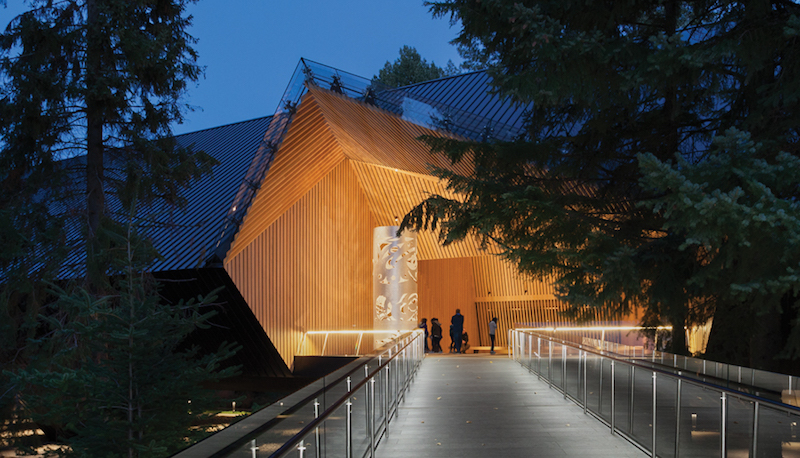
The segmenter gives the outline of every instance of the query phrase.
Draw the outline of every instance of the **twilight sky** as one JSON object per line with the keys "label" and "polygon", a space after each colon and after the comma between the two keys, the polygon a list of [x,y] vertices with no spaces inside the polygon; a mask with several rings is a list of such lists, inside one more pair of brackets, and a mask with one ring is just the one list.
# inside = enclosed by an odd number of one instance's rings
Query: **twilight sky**
{"label": "twilight sky", "polygon": [[[200,80],[196,87],[190,87],[186,102],[199,109],[187,114],[185,123],[174,128],[176,134],[188,132],[273,114],[300,58],[305,58],[371,79],[387,61],[395,61],[403,44],[415,47],[424,58],[443,67],[449,59],[458,65],[461,61],[455,49],[449,42],[458,32],[458,28],[450,28],[448,19],[433,19],[421,0],[201,0],[188,9],[195,19],[189,33],[198,39],[199,64],[206,67],[205,78]],[[22,0],[7,0],[7,7],[0,6],[0,27],[5,28],[11,18],[26,8]]]}

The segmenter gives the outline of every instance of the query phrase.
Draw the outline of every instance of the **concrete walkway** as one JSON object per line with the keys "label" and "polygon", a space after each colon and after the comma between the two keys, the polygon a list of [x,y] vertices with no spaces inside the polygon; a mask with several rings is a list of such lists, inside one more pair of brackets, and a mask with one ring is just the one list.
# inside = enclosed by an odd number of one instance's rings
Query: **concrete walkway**
{"label": "concrete walkway", "polygon": [[482,457],[487,456],[520,457],[645,457],[644,453],[624,439],[610,434],[609,428],[590,415],[585,415],[582,409],[504,355],[469,354],[465,355],[438,354],[426,357],[399,410],[398,415],[389,425],[389,437],[381,440],[376,452],[377,457]]}

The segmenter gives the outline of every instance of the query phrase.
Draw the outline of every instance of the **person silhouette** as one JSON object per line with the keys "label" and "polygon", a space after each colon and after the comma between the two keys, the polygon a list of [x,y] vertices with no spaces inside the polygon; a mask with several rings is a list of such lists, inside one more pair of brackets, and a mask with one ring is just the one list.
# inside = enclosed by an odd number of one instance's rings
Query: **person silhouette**
{"label": "person silhouette", "polygon": [[460,314],[460,309],[456,309],[456,313],[451,319],[451,323],[453,327],[452,337],[454,342],[454,349],[456,353],[460,353],[461,351],[464,317]]}

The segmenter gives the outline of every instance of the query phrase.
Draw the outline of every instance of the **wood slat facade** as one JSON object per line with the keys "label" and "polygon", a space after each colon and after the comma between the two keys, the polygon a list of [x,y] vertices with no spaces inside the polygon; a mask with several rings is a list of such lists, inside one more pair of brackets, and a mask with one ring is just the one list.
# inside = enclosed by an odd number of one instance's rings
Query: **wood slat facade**
{"label": "wood slat facade", "polygon": [[[260,234],[242,251],[225,262],[225,267],[275,346],[290,367],[304,331],[340,329],[371,329],[373,317],[370,305],[372,300],[372,232],[375,225],[365,197],[352,170],[343,160],[338,166]],[[341,351],[332,347],[328,353]]]}
{"label": "wood slat facade", "polygon": [[450,321],[456,309],[460,309],[465,318],[464,331],[470,335],[470,345],[476,345],[478,334],[477,314],[475,313],[474,290],[475,282],[473,277],[472,258],[447,258],[419,262],[419,281],[418,286],[419,298],[419,316],[427,318],[430,326],[430,320],[434,317],[438,318],[443,329],[443,338],[441,342],[443,350],[447,353],[451,340],[449,334]]}
{"label": "wood slat facade", "polygon": [[253,201],[228,253],[227,258],[234,257],[243,250],[266,228],[281,216],[343,160],[344,156],[339,143],[330,131],[320,109],[311,96],[307,95],[299,106],[294,119],[264,180]]}

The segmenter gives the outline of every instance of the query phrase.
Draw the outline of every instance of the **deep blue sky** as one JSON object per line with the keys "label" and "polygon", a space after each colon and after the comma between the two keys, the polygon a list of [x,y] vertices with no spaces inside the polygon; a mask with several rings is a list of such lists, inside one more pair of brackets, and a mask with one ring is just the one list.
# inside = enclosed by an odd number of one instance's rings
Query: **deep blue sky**
{"label": "deep blue sky", "polygon": [[[370,78],[380,70],[387,60],[394,62],[402,45],[414,46],[425,59],[443,67],[449,59],[459,64],[460,60],[454,46],[448,44],[459,30],[450,27],[447,19],[434,19],[420,0],[201,0],[188,9],[195,19],[189,33],[198,39],[199,64],[206,67],[205,78],[189,90],[186,102],[199,108],[187,114],[185,123],[175,127],[175,133],[183,133],[273,114],[299,60],[303,57],[362,76]],[[0,7],[0,26],[5,28],[10,19],[24,9],[23,0],[7,0],[7,8]]]}

